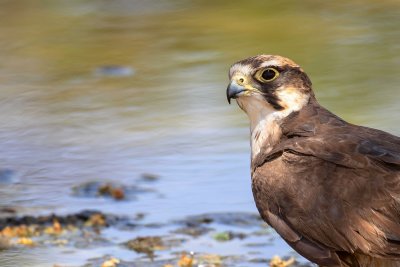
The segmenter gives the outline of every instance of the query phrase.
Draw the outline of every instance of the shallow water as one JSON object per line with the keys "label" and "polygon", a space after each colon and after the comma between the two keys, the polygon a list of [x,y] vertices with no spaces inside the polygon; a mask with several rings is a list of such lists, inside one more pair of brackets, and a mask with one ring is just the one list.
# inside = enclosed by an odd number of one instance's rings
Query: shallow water
{"label": "shallow water", "polygon": [[[214,212],[256,212],[250,189],[248,120],[236,105],[228,105],[225,98],[228,68],[233,62],[248,56],[262,53],[279,54],[292,58],[310,75],[319,101],[346,120],[400,134],[399,118],[400,48],[400,5],[398,1],[352,1],[329,3],[317,1],[233,1],[216,3],[212,1],[122,1],[0,1],[0,152],[0,168],[12,173],[0,187],[0,207],[15,207],[20,214],[72,213],[85,209],[100,209],[105,212],[131,216],[139,212],[146,213],[145,222],[166,222],[190,215]],[[74,197],[71,187],[84,182],[107,180],[118,181],[128,185],[136,183],[143,173],[158,174],[158,182],[148,184],[156,193],[139,195],[136,201],[117,202],[107,199]],[[33,262],[40,257],[42,267],[49,252],[44,249],[28,253],[8,252],[0,258],[0,266],[14,266],[25,259]],[[87,257],[74,251],[72,264],[84,263]],[[281,243],[282,255],[290,250]],[[55,262],[49,258],[49,267]]]}

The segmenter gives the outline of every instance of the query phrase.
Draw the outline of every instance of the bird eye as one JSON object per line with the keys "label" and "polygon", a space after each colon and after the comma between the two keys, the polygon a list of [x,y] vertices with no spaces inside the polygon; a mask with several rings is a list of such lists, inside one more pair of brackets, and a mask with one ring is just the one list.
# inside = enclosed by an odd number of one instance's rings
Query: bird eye
{"label": "bird eye", "polygon": [[276,69],[272,68],[266,68],[259,73],[258,77],[260,81],[265,82],[270,82],[274,80],[279,76],[279,72]]}

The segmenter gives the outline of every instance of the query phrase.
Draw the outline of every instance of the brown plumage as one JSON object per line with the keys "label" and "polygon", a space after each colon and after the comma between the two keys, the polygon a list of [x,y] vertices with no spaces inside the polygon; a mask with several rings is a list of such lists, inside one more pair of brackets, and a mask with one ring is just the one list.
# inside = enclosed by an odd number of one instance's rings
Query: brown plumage
{"label": "brown plumage", "polygon": [[310,79],[295,62],[279,56],[261,55],[237,62],[231,67],[229,76],[231,81],[227,91],[228,101],[235,97],[240,107],[249,115],[251,130],[252,164],[251,162],[252,188],[256,205],[263,219],[274,228],[289,245],[299,253],[311,261],[325,267],[389,267],[400,266],[400,138],[382,131],[347,123],[318,104],[312,91]]}

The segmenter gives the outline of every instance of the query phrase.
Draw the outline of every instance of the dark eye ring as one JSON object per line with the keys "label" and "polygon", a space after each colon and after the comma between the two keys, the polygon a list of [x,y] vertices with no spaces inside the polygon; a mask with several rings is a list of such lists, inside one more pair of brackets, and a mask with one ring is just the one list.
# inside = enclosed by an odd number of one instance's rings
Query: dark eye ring
{"label": "dark eye ring", "polygon": [[272,68],[267,68],[265,69],[264,69],[260,72],[259,73],[258,77],[260,81],[265,82],[270,82],[274,80],[279,76],[279,72],[276,69]]}

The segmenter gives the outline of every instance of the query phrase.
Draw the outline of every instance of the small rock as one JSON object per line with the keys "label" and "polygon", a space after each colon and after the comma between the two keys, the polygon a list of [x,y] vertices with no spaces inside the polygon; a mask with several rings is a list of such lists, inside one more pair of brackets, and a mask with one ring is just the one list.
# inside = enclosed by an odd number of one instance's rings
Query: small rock
{"label": "small rock", "polygon": [[159,175],[148,173],[143,173],[141,176],[142,179],[146,181],[155,181],[159,179],[160,177]]}
{"label": "small rock", "polygon": [[80,197],[108,197],[112,198],[116,200],[126,200],[135,199],[137,194],[151,192],[152,190],[139,187],[134,185],[128,186],[112,182],[89,181],[79,185],[72,187],[73,195]]}
{"label": "small rock", "polygon": [[270,261],[269,266],[272,267],[285,267],[293,265],[295,263],[295,259],[292,257],[287,260],[284,260],[282,259],[278,256],[274,256]]}
{"label": "small rock", "polygon": [[205,234],[212,230],[212,228],[205,227],[199,226],[192,226],[194,227],[188,226],[189,227],[185,227],[179,228],[173,232],[176,233],[188,235],[193,237],[197,237]]}
{"label": "small rock", "polygon": [[116,267],[120,262],[121,261],[115,258],[110,258],[110,259],[105,261],[105,262],[102,263],[101,267]]}
{"label": "small rock", "polygon": [[164,244],[161,237],[157,236],[146,236],[142,237],[138,237],[127,242],[125,244],[126,247],[137,252],[138,253],[142,253],[146,254],[151,258],[155,257],[154,256],[154,251],[159,250],[164,250],[165,248]]}
{"label": "small rock", "polygon": [[243,239],[247,237],[247,235],[243,233],[236,233],[229,231],[224,231],[226,232],[222,232],[214,234],[213,237],[215,240],[223,242],[225,241],[229,241],[235,238]]}
{"label": "small rock", "polygon": [[31,247],[36,245],[32,239],[30,238],[23,237],[21,239],[20,237],[17,241],[17,245],[18,244],[26,246],[30,246]]}

